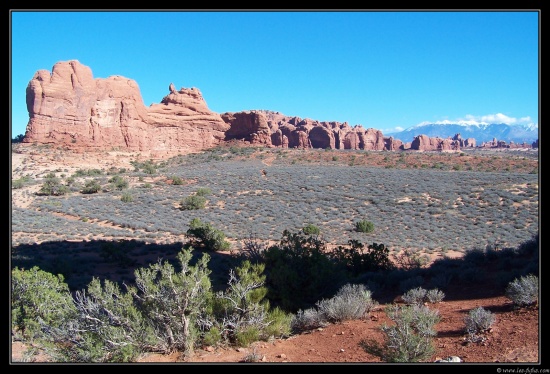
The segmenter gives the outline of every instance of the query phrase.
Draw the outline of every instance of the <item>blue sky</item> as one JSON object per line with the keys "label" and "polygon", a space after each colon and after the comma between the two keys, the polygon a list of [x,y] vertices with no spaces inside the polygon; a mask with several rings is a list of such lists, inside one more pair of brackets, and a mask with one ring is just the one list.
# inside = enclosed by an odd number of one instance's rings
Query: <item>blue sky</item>
{"label": "blue sky", "polygon": [[536,11],[311,11],[207,12],[189,11],[96,11],[14,11],[10,13],[11,28],[11,136],[24,133],[29,117],[26,105],[26,88],[36,71],[43,69],[51,71],[55,62],[77,60],[91,68],[94,78],[106,78],[112,75],[120,75],[137,81],[145,106],[160,102],[169,92],[169,84],[173,82],[177,89],[195,87],[200,89],[209,108],[218,113],[258,109],[278,111],[286,115],[325,121],[337,121],[381,130],[386,133],[411,127],[423,122],[458,121],[462,120],[486,122],[496,118],[499,122],[539,124],[539,34],[540,12]]}

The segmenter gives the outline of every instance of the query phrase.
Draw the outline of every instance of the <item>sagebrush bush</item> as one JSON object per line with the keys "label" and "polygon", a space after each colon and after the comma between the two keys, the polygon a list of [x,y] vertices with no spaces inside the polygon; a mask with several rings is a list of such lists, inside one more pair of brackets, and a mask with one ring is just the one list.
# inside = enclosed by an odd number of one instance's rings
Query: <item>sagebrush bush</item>
{"label": "sagebrush bush", "polygon": [[293,317],[291,323],[291,327],[293,331],[298,332],[306,331],[325,326],[329,324],[324,313],[315,308],[310,308],[302,310],[300,309]]}
{"label": "sagebrush bush", "polygon": [[510,282],[506,288],[505,293],[506,297],[510,299],[516,306],[520,307],[530,305],[536,303],[538,300],[538,277],[530,273],[529,275],[514,279],[514,281]]}
{"label": "sagebrush bush", "polygon": [[371,291],[361,284],[350,284],[348,283],[341,288],[333,298],[320,300],[316,305],[319,311],[324,314],[326,319],[331,322],[336,322],[362,318],[378,305],[376,301],[372,299]]}
{"label": "sagebrush bush", "polygon": [[426,299],[431,303],[437,303],[442,302],[445,297],[445,293],[440,290],[436,288],[435,289],[431,289],[427,291],[426,295]]}
{"label": "sagebrush bush", "polygon": [[421,362],[429,359],[435,350],[433,346],[432,340],[437,334],[433,326],[438,323],[440,319],[438,310],[432,310],[423,305],[411,305],[401,306],[394,304],[386,307],[386,314],[396,324],[392,325],[385,324],[380,327],[385,335],[383,346],[374,340],[363,340],[359,343],[367,352],[378,356],[383,360],[387,362]]}
{"label": "sagebrush bush", "polygon": [[492,326],[496,319],[493,313],[487,310],[480,306],[472,310],[464,317],[465,329],[466,332],[471,335],[476,335],[484,332]]}
{"label": "sagebrush bush", "polygon": [[402,298],[405,303],[409,305],[417,304],[421,304],[423,303],[427,293],[427,290],[421,287],[417,287],[409,290],[402,295]]}

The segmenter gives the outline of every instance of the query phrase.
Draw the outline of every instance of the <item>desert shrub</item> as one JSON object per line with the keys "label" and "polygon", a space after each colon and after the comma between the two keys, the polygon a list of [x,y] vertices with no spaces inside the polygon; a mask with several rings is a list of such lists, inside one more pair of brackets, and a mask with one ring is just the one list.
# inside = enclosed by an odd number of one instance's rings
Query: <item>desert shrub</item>
{"label": "desert shrub", "polygon": [[65,195],[69,192],[69,188],[61,183],[60,179],[56,177],[54,173],[49,173],[46,177],[41,187],[37,193],[38,195],[57,196]]}
{"label": "desert shrub", "polygon": [[321,327],[327,326],[329,323],[326,318],[325,314],[316,308],[311,307],[304,310],[300,309],[293,317],[291,323],[292,331],[299,332],[310,330]]}
{"label": "desert shrub", "polygon": [[128,188],[129,184],[127,180],[118,175],[116,175],[114,176],[107,181],[112,184],[113,188],[114,188],[117,190],[122,190],[126,188]]}
{"label": "desert shrub", "polygon": [[343,246],[339,246],[329,253],[330,258],[340,265],[345,267],[349,271],[356,275],[362,272],[371,271],[390,270],[394,268],[393,264],[389,257],[389,249],[382,244],[373,243],[365,248],[364,244],[356,240],[348,240],[348,247]]}
{"label": "desert shrub", "polygon": [[222,330],[220,327],[213,325],[209,325],[207,331],[203,332],[201,339],[201,341],[204,345],[211,346],[215,346],[223,342]]}
{"label": "desert shrub", "polygon": [[30,270],[20,269],[16,267],[12,270],[11,287],[11,297],[12,329],[18,333],[24,339],[32,340],[42,335],[42,326],[58,327],[66,320],[73,319],[76,312],[68,286],[64,281],[63,275],[53,275],[34,266]]}
{"label": "desert shrub", "polygon": [[402,295],[402,298],[405,303],[409,305],[419,304],[423,303],[427,293],[427,290],[421,287],[417,287],[409,290]]}
{"label": "desert shrub", "polygon": [[405,249],[399,254],[395,256],[395,262],[401,267],[406,270],[415,269],[420,268],[426,265],[429,261],[429,256],[420,254],[418,249]]}
{"label": "desert shrub", "polygon": [[199,187],[195,193],[196,196],[201,196],[203,197],[211,194],[211,190],[210,188],[202,187],[200,189]]}
{"label": "desert shrub", "polygon": [[79,169],[72,175],[76,177],[91,176],[96,176],[104,174],[102,173],[104,172],[100,169]]}
{"label": "desert shrub", "polygon": [[[216,294],[212,302],[211,318],[202,321],[202,329],[208,331],[214,327],[220,334],[221,340],[242,346],[247,346],[254,342],[262,339],[266,340],[271,336],[280,337],[289,332],[290,328],[290,317],[278,308],[270,311],[269,303],[265,297],[268,289],[264,287],[265,277],[264,273],[265,264],[254,264],[246,259],[236,270],[231,269],[229,273],[230,277],[227,289]],[[212,340],[212,336],[206,332],[207,339]]]}
{"label": "desert shrub", "polygon": [[129,192],[124,192],[121,197],[121,201],[126,203],[129,202],[133,202],[134,200],[134,199],[133,195]]}
{"label": "desert shrub", "polygon": [[172,185],[183,185],[184,181],[181,177],[177,176],[173,176],[172,179]]}
{"label": "desert shrub", "polygon": [[321,298],[334,294],[343,280],[345,275],[337,265],[327,256],[325,242],[313,236],[305,236],[285,230],[279,244],[271,246],[265,251],[264,256],[266,267],[266,284],[269,290],[268,298],[272,304],[291,312],[311,307]]}
{"label": "desert shrub", "polygon": [[206,204],[206,200],[207,199],[202,196],[198,195],[190,195],[183,199],[180,203],[180,209],[185,210],[195,210],[202,209],[204,208]]}
{"label": "desert shrub", "polygon": [[230,243],[225,238],[225,234],[220,230],[213,227],[211,223],[204,223],[198,218],[193,218],[190,222],[186,235],[191,238],[188,244],[203,247],[208,250],[217,251],[222,251],[230,249]]}
{"label": "desert shrub", "polygon": [[383,344],[382,345],[374,340],[362,340],[360,344],[366,352],[376,355],[386,362],[421,362],[429,359],[435,350],[432,341],[437,333],[434,328],[440,319],[438,310],[431,310],[427,307],[422,305],[414,305],[400,306],[393,304],[386,307],[386,314],[396,324],[392,325],[383,324],[380,328],[385,335]]}
{"label": "desert shrub", "polygon": [[370,233],[374,231],[374,225],[372,222],[365,220],[355,221],[355,229],[357,232],[366,233]]}
{"label": "desert shrub", "polygon": [[144,173],[149,174],[155,174],[158,166],[155,164],[153,160],[149,160],[144,162],[133,161],[129,162],[134,166],[135,170],[136,171],[140,171],[140,168]]}
{"label": "desert shrub", "polygon": [[262,360],[263,356],[262,354],[257,352],[257,348],[255,347],[254,347],[252,352],[247,353],[244,357],[241,362],[251,363],[254,362],[258,362]]}
{"label": "desert shrub", "polygon": [[97,362],[131,362],[136,360],[146,347],[150,347],[154,342],[151,326],[146,323],[141,312],[134,303],[134,299],[130,293],[124,293],[117,284],[107,280],[102,285],[98,278],[94,278],[85,290],[75,292],[74,303],[78,312],[76,317],[66,321],[58,328],[50,328],[47,335],[48,341],[44,343],[45,351],[56,362],[80,362],[84,363]]}
{"label": "desert shrub", "polygon": [[281,308],[276,307],[268,311],[267,320],[268,325],[264,327],[263,336],[267,338],[273,337],[278,338],[290,336],[292,331],[291,326],[293,314],[284,312]]}
{"label": "desert shrub", "polygon": [[81,193],[86,194],[93,194],[98,192],[101,190],[101,186],[99,182],[97,180],[93,179],[86,182],[82,190],[81,189]]}
{"label": "desert shrub", "polygon": [[166,353],[180,351],[187,355],[193,355],[194,345],[198,337],[197,320],[204,311],[212,297],[212,291],[209,276],[211,272],[208,268],[210,257],[207,253],[203,253],[194,266],[189,265],[193,255],[190,250],[184,249],[176,255],[181,269],[177,272],[168,261],[154,263],[147,268],[140,268],[135,271],[136,286],[127,288],[129,292],[137,300],[146,317],[153,328],[156,344],[155,349]]}
{"label": "desert shrub", "polygon": [[520,307],[530,305],[536,303],[538,300],[538,289],[539,291],[538,282],[539,282],[538,277],[532,274],[528,274],[530,275],[520,277],[515,279],[507,285],[505,292],[506,297],[512,301],[514,305]]}
{"label": "desert shrub", "polygon": [[261,332],[260,328],[255,325],[248,325],[246,326],[242,326],[235,334],[235,344],[240,347],[248,347],[252,343],[260,340]]}
{"label": "desert shrub", "polygon": [[12,189],[19,189],[23,187],[24,187],[25,184],[30,181],[30,177],[28,176],[23,176],[22,178],[16,179],[12,181]]}
{"label": "desert shrub", "polygon": [[468,314],[464,318],[465,327],[465,331],[469,334],[471,340],[478,341],[478,336],[489,329],[495,321],[495,317],[493,313],[487,310],[480,306],[474,309],[470,310]]}
{"label": "desert shrub", "polygon": [[320,233],[320,228],[312,224],[307,224],[302,228],[302,232],[306,235],[319,235]]}
{"label": "desert shrub", "polygon": [[431,289],[427,291],[426,296],[427,301],[431,303],[437,303],[442,302],[445,297],[445,293],[438,289]]}
{"label": "desert shrub", "polygon": [[347,283],[341,288],[333,298],[320,300],[316,305],[319,311],[324,314],[327,320],[331,322],[336,322],[362,318],[378,305],[376,301],[372,299],[372,294],[363,284],[351,284]]}

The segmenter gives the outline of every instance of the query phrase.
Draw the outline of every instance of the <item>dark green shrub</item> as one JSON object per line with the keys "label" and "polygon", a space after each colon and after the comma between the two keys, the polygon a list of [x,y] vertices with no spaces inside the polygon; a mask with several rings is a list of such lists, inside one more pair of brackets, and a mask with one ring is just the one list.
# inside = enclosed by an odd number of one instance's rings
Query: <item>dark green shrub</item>
{"label": "dark green shrub", "polygon": [[184,182],[182,178],[177,176],[173,176],[172,179],[172,185],[183,185]]}
{"label": "dark green shrub", "polygon": [[317,300],[334,294],[345,278],[345,274],[326,254],[326,245],[323,241],[312,236],[305,236],[285,230],[279,244],[269,247],[264,254],[266,269],[266,283],[269,289],[268,298],[273,305],[278,306],[286,310],[295,311],[313,306]]}
{"label": "dark green shrub", "polygon": [[61,183],[59,178],[56,177],[54,173],[49,173],[45,178],[44,182],[40,189],[37,193],[38,195],[57,196],[64,195],[69,192],[69,188]]}
{"label": "dark green shrub", "polygon": [[355,230],[358,232],[366,233],[370,233],[374,231],[374,224],[371,222],[366,220],[363,220],[355,222]]}
{"label": "dark green shrub", "polygon": [[328,254],[334,261],[340,265],[345,267],[347,270],[356,275],[363,272],[370,271],[390,270],[394,268],[394,266],[389,257],[389,249],[382,244],[373,243],[367,247],[357,240],[348,240],[349,247],[339,246],[333,251]]}
{"label": "dark green shrub", "polygon": [[64,283],[64,277],[60,274],[56,276],[41,270],[36,266],[28,270],[16,268],[12,269],[11,292],[12,329],[26,339],[32,340],[42,335],[42,327],[46,325],[52,328],[59,327],[65,320],[73,318],[76,311],[74,307],[68,285]]}
{"label": "dark green shrub", "polygon": [[90,180],[86,182],[84,187],[81,192],[84,194],[91,194],[99,192],[101,190],[101,186],[98,181],[94,179],[95,180]]}
{"label": "dark green shrub", "polygon": [[128,188],[129,184],[127,180],[118,175],[116,175],[114,176],[107,181],[112,184],[114,188],[118,190],[122,190],[126,188]]}
{"label": "dark green shrub", "polygon": [[320,228],[312,224],[306,224],[302,229],[302,230],[305,235],[319,235],[320,233]]}
{"label": "dark green shrub", "polygon": [[196,195],[191,195],[183,199],[180,203],[180,209],[183,210],[195,210],[202,209],[204,208],[206,204],[206,200],[207,199],[202,196]]}
{"label": "dark green shrub", "polygon": [[230,249],[230,243],[225,240],[225,234],[220,230],[216,229],[209,223],[204,223],[198,218],[193,218],[190,223],[189,228],[186,233],[191,238],[189,244],[206,248],[204,249],[215,251],[222,251]]}

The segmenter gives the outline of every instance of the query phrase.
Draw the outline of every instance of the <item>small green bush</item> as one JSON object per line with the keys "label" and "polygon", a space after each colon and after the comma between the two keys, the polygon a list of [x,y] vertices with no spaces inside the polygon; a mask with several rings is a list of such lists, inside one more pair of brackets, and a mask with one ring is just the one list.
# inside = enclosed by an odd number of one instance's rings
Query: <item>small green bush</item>
{"label": "small green bush", "polygon": [[37,194],[40,195],[55,196],[59,196],[67,194],[69,192],[69,188],[61,183],[60,179],[56,177],[54,173],[49,173],[45,178],[44,182]]}
{"label": "small green bush", "polygon": [[94,179],[95,180],[90,180],[86,182],[84,187],[81,192],[84,194],[91,194],[99,192],[101,190],[101,186],[98,181]]}
{"label": "small green bush", "polygon": [[186,233],[191,239],[189,244],[194,245],[203,246],[205,249],[215,251],[222,251],[230,249],[230,243],[225,240],[225,234],[220,230],[216,229],[209,223],[204,223],[198,218],[193,218],[190,223],[189,228]]}
{"label": "small green bush", "polygon": [[198,195],[192,195],[188,196],[180,202],[180,209],[183,210],[195,210],[202,209],[205,207],[206,203],[206,198],[202,196]]}
{"label": "small green bush", "polygon": [[116,175],[109,179],[108,182],[112,184],[114,188],[118,190],[122,190],[129,187],[129,182],[120,176],[118,175]]}
{"label": "small green bush", "polygon": [[181,177],[175,176],[173,176],[172,179],[172,185],[183,185],[184,181]]}
{"label": "small green bush", "polygon": [[237,346],[242,347],[246,347],[250,346],[250,344],[259,340],[261,335],[261,331],[259,327],[255,325],[250,325],[243,327],[235,333],[235,338]]}
{"label": "small green bush", "polygon": [[199,187],[195,193],[196,196],[200,196],[203,197],[211,194],[211,189],[203,187],[200,188]]}
{"label": "small green bush", "polygon": [[319,235],[320,233],[320,228],[312,224],[306,224],[302,229],[302,230],[305,235]]}
{"label": "small green bush", "polygon": [[47,326],[54,328],[61,326],[67,320],[75,317],[76,312],[68,286],[65,282],[62,274],[54,275],[41,270],[36,266],[28,270],[16,268],[12,269],[11,293],[12,329],[25,339],[33,340],[43,334],[42,327]]}
{"label": "small green bush", "polygon": [[132,194],[128,192],[124,192],[121,197],[121,201],[126,203],[129,202],[133,202],[134,200],[134,198]]}
{"label": "small green bush", "polygon": [[371,222],[366,220],[363,220],[355,222],[355,230],[358,232],[366,233],[370,233],[374,231],[374,224]]}

